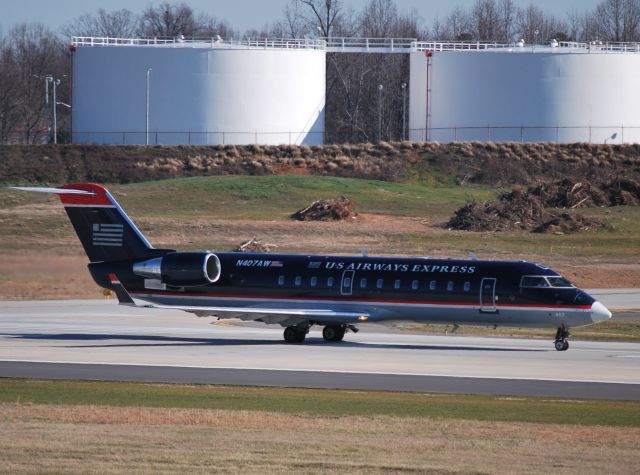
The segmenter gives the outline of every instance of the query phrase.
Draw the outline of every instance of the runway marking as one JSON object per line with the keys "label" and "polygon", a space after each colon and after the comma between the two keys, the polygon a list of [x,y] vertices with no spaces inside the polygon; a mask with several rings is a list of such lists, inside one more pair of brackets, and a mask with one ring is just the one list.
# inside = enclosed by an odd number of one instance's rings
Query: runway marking
{"label": "runway marking", "polygon": [[136,363],[83,362],[77,362],[46,360],[34,360],[0,359],[0,362],[34,363],[78,365],[122,366],[145,367],[157,367],[199,369],[226,370],[244,370],[290,372],[319,373],[330,373],[364,375],[399,376],[436,377],[467,379],[482,379],[499,380],[522,381],[545,381],[554,382],[577,383],[616,384],[635,385],[640,385],[640,381],[636,382],[632,381],[582,380],[566,379],[521,377],[489,376],[444,374],[389,372],[357,371],[322,369],[311,369],[252,367],[182,365],[160,364],[152,363],[148,364]]}

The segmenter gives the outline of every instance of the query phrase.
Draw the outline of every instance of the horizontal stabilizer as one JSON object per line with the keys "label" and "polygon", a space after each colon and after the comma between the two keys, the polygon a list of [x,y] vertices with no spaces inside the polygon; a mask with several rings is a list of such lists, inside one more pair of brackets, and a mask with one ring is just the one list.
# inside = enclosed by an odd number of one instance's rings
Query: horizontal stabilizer
{"label": "horizontal stabilizer", "polygon": [[96,195],[93,192],[84,190],[74,189],[55,188],[39,187],[8,187],[8,188],[17,190],[47,193],[60,194],[65,194],[88,195]]}

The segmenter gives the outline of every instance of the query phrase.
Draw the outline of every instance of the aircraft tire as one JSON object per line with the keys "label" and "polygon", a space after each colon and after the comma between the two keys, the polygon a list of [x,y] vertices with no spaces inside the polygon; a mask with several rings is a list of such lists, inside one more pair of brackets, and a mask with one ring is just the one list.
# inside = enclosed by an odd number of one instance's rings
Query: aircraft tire
{"label": "aircraft tire", "polygon": [[345,327],[338,325],[326,325],[323,330],[323,337],[325,341],[332,342],[338,342],[343,340],[345,332]]}
{"label": "aircraft tire", "polygon": [[568,349],[569,345],[567,341],[565,340],[556,340],[554,343],[555,349],[558,351],[565,351]]}
{"label": "aircraft tire", "polygon": [[287,326],[284,331],[284,339],[286,343],[293,344],[300,343],[304,342],[306,336],[306,332],[305,330],[295,326]]}

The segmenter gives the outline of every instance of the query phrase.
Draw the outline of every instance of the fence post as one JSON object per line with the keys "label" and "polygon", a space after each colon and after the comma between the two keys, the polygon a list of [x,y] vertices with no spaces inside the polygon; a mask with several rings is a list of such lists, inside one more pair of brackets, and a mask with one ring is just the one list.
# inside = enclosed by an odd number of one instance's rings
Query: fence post
{"label": "fence post", "polygon": [[556,126],[556,144],[559,143],[559,126]]}
{"label": "fence post", "polygon": [[592,128],[590,124],[589,129],[589,143],[592,143]]}
{"label": "fence post", "polygon": [[125,135],[127,133],[123,132],[122,133],[122,144],[124,145],[126,144]]}
{"label": "fence post", "polygon": [[156,130],[155,135],[155,143],[157,146],[158,142],[158,133]]}
{"label": "fence post", "polygon": [[457,140],[457,126],[455,126],[454,129],[454,142],[458,141]]}
{"label": "fence post", "polygon": [[191,132],[189,129],[188,134],[188,144],[191,145]]}
{"label": "fence post", "polygon": [[521,126],[520,129],[521,143],[524,143],[524,126]]}

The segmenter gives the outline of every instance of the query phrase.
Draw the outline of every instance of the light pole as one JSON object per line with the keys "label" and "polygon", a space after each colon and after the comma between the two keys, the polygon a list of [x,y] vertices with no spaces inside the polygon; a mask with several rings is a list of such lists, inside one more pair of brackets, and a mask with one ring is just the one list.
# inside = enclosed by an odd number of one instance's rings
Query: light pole
{"label": "light pole", "polygon": [[402,127],[402,139],[403,141],[407,139],[406,130],[406,91],[407,85],[404,81],[401,85],[403,97],[403,106]]}
{"label": "light pole", "polygon": [[379,96],[378,99],[379,106],[378,115],[378,141],[382,141],[382,98],[383,88],[384,88],[382,84],[379,84],[378,87]]}
{"label": "light pole", "polygon": [[150,85],[150,74],[153,68],[147,68],[146,77],[146,101],[145,108],[146,112],[145,117],[146,117],[145,126],[145,144],[149,146],[149,107]]}

